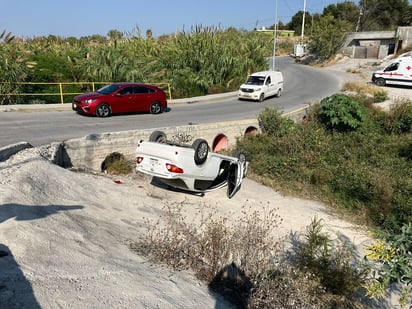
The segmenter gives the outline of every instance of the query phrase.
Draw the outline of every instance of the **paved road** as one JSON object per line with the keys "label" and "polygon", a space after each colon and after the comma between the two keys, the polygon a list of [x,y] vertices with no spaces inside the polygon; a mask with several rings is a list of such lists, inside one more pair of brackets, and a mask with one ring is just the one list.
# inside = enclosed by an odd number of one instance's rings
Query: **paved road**
{"label": "paved road", "polygon": [[277,69],[283,71],[285,84],[283,95],[279,98],[269,98],[262,103],[237,100],[236,95],[209,102],[186,104],[177,104],[172,101],[169,110],[160,115],[142,114],[125,115],[101,118],[78,115],[67,107],[63,110],[50,110],[46,112],[37,110],[22,112],[13,111],[9,112],[0,112],[0,147],[20,142],[28,142],[35,146],[42,145],[67,139],[81,137],[93,133],[99,133],[141,129],[156,128],[181,125],[224,121],[228,120],[245,119],[256,117],[262,109],[268,106],[272,106],[286,112],[306,106],[323,98],[339,90],[339,79],[333,74],[324,69],[316,68],[294,63],[292,58],[283,57],[276,60]]}

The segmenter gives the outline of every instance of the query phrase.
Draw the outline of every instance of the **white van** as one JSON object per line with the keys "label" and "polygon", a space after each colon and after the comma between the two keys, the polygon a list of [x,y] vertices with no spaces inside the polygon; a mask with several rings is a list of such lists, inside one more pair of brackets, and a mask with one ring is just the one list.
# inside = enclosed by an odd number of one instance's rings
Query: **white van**
{"label": "white van", "polygon": [[412,56],[406,56],[400,57],[395,59],[384,68],[380,70],[373,72],[372,77],[372,82],[379,86],[384,86],[387,84],[412,86]]}
{"label": "white van", "polygon": [[245,83],[241,85],[238,94],[238,100],[245,99],[254,100],[262,102],[266,98],[271,96],[275,96],[279,97],[283,90],[283,84],[284,84],[282,72],[278,71],[262,71],[251,74]]}

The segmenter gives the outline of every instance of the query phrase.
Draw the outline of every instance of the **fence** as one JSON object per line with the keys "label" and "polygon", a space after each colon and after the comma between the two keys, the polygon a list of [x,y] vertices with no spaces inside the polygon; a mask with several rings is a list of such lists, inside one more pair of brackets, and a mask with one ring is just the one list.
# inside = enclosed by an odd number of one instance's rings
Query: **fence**
{"label": "fence", "polygon": [[[104,85],[110,84],[113,82],[56,82],[52,83],[42,82],[27,82],[5,83],[1,83],[2,85],[6,84],[11,87],[15,89],[19,86],[23,86],[23,91],[25,92],[16,91],[13,93],[0,93],[0,97],[26,96],[26,97],[30,96],[35,97],[53,96],[58,97],[61,104],[65,103],[65,99],[69,96],[71,97],[91,91],[95,91],[98,85],[97,89]],[[152,83],[150,84],[155,85],[165,91],[170,101],[172,99],[171,94],[170,83]],[[49,92],[52,85],[52,88],[56,87],[56,92]],[[41,91],[43,85],[46,92]],[[34,90],[30,92],[30,88],[34,88]],[[71,102],[72,98],[68,101]]]}

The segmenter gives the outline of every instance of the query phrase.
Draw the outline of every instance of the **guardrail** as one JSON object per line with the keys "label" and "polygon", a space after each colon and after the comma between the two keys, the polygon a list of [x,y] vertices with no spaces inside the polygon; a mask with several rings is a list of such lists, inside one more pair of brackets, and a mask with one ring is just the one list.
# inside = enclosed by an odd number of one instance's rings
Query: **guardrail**
{"label": "guardrail", "polygon": [[[9,83],[1,82],[0,84],[14,85],[37,86],[56,86],[57,89],[56,92],[40,92],[37,89],[35,92],[11,93],[0,93],[0,97],[3,96],[54,96],[59,97],[61,104],[65,103],[64,98],[68,96],[73,96],[77,95],[82,94],[89,91],[95,91],[97,86],[101,86],[113,83],[111,82],[48,82],[23,82]],[[149,83],[157,86],[166,92],[170,100],[172,99],[171,94],[170,83]],[[69,90],[65,90],[65,86],[78,86],[77,88],[81,90],[88,90],[86,91],[73,91],[73,87]]]}

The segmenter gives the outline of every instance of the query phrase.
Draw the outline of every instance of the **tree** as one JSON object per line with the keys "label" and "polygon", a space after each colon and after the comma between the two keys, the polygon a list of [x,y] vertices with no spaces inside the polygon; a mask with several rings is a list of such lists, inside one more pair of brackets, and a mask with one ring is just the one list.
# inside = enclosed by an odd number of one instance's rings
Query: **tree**
{"label": "tree", "polygon": [[361,11],[360,28],[361,31],[393,30],[394,30],[399,26],[411,26],[411,7],[408,3],[408,0],[359,0],[359,6]]}
{"label": "tree", "polygon": [[[295,35],[300,35],[302,31],[303,11],[298,11],[292,18],[290,22],[286,24],[286,28],[289,30],[293,30],[295,31]],[[305,29],[311,26],[312,18],[313,17],[309,14],[311,13],[306,12],[305,17]]]}
{"label": "tree", "polygon": [[350,31],[352,25],[347,21],[334,18],[331,14],[326,16],[322,16],[314,22],[309,44],[309,48],[312,53],[316,54],[321,61],[327,60],[331,57],[341,48],[346,36],[346,32]]}
{"label": "tree", "polygon": [[345,1],[340,3],[334,4],[332,4],[324,8],[322,16],[330,15],[334,16],[335,19],[339,19],[347,21],[353,25],[352,30],[355,30],[361,11],[359,7],[352,1]]}

